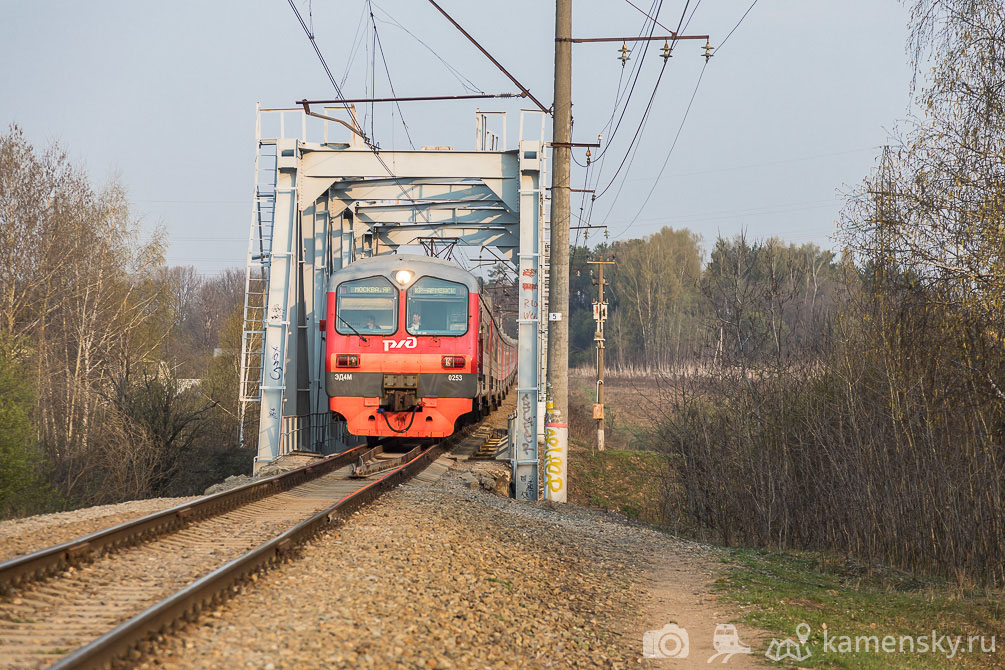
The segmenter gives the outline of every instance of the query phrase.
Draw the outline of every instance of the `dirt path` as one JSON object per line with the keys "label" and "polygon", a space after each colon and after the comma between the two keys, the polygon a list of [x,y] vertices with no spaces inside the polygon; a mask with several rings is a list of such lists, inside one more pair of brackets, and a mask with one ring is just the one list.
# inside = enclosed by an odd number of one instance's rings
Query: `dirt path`
{"label": "dirt path", "polygon": [[[714,551],[700,545],[657,557],[655,568],[649,572],[650,585],[647,594],[647,605],[641,617],[643,626],[637,631],[640,641],[647,630],[655,631],[654,642],[664,640],[664,650],[671,655],[681,649],[680,657],[662,659],[646,659],[642,667],[685,669],[724,667],[735,669],[764,668],[764,659],[759,650],[767,634],[734,622],[737,612],[720,604],[712,588],[720,562]],[[688,655],[683,658],[683,641],[686,633]],[[678,629],[670,628],[675,623]],[[752,648],[752,653],[743,653]]]}

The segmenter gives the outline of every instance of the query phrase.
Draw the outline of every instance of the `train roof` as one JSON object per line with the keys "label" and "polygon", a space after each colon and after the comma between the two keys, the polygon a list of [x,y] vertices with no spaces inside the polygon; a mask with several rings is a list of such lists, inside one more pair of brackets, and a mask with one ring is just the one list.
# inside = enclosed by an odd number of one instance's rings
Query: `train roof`
{"label": "train roof", "polygon": [[431,276],[463,284],[472,292],[480,292],[479,281],[474,275],[451,262],[436,258],[411,254],[387,254],[360,259],[337,271],[330,277],[329,290],[333,290],[336,284],[345,281],[375,276],[384,276],[393,282],[395,272],[404,269],[413,271],[413,278],[407,287],[423,276]]}

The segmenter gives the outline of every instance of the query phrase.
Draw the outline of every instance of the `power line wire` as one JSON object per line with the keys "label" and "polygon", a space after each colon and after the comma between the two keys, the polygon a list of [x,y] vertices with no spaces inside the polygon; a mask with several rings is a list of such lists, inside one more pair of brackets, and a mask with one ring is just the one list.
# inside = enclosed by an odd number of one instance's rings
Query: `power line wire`
{"label": "power line wire", "polygon": [[[634,91],[642,70],[642,65],[648,52],[649,42],[647,39],[641,56],[637,59],[633,69],[634,76],[627,93],[622,111],[617,123],[608,138],[607,145],[601,149],[598,159],[605,155],[610,147],[620,128],[628,109],[631,98]],[[655,29],[655,23],[651,24],[647,14],[647,18],[644,24],[641,32],[645,33],[647,29],[649,25],[647,37],[651,37]],[[652,13],[658,18],[662,5],[662,0],[659,0],[659,4]],[[636,40],[633,45],[638,43]]]}
{"label": "power line wire", "polygon": [[694,16],[701,4],[701,0],[697,0],[697,1],[688,18],[684,25],[682,30],[685,34]]}
{"label": "power line wire", "polygon": [[718,52],[740,25],[750,12],[756,4],[757,4],[758,0],[753,0],[753,1],[744,14],[743,14],[738,22],[722,41],[719,46],[715,48],[714,53],[718,53]]}
{"label": "power line wire", "polygon": [[665,30],[673,32],[670,28],[661,23],[655,18],[651,16],[642,9],[635,4],[630,0],[625,0],[627,3],[656,24]]}
{"label": "power line wire", "polygon": [[[662,66],[651,95],[635,133],[626,150],[625,154],[614,175],[606,186],[597,194],[597,198],[601,197],[611,188],[631,155],[633,163],[637,150],[637,143],[647,123],[659,85],[666,71],[672,51],[676,46],[676,41],[672,46],[668,45],[668,54]],[[691,0],[687,1],[678,24],[678,32],[684,21]]]}
{"label": "power line wire", "polygon": [[[623,99],[624,107],[614,131],[608,136],[606,145],[592,163],[597,167],[594,171],[594,189],[598,187],[606,160],[608,150],[612,144],[626,112],[640,74],[646,51],[644,51],[642,57],[634,61],[629,77],[632,83],[623,90],[622,85],[624,78],[624,67],[621,71],[616,89],[615,101],[609,118],[600,131],[600,135],[605,134],[612,124]],[[644,35],[651,21],[669,30],[648,13],[629,2],[634,7],[647,17],[639,33],[640,37]],[[586,221],[580,220],[581,224],[590,225],[597,195],[592,195]],[[650,8],[650,12],[654,13],[658,16],[661,4],[658,7],[655,0]],[[654,29],[654,25],[649,32],[650,37]],[[583,166],[576,160],[577,165]]]}
{"label": "power line wire", "polygon": [[[614,237],[614,240],[624,235],[633,225],[647,204],[659,183],[661,177],[677,144],[685,123],[688,117],[708,64],[708,60],[703,66],[680,124],[670,148],[653,185],[633,219],[623,231]],[[613,210],[613,206],[608,212],[608,214]]]}
{"label": "power line wire", "polygon": [[[676,146],[690,111],[699,88],[708,63],[707,59],[702,69],[687,107],[670,149],[652,186],[636,214],[623,231],[614,237],[614,240],[624,235],[633,226],[651,198],[654,192]],[[757,3],[759,0],[754,0],[737,23],[715,50],[715,54],[726,43]],[[607,214],[608,217],[613,210],[613,203]],[[694,12],[690,15],[693,19]],[[609,186],[604,189],[605,193]],[[694,9],[697,10],[697,4]],[[685,14],[687,7],[685,5]]]}

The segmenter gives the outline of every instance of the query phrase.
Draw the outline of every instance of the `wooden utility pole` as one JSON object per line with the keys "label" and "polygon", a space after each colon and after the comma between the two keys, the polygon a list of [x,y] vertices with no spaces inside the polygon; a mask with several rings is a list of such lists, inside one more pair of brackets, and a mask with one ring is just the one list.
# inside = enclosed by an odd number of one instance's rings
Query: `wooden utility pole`
{"label": "wooden utility pole", "polygon": [[548,380],[550,384],[547,419],[545,424],[546,474],[545,492],[548,499],[557,502],[566,502],[568,486],[568,357],[569,335],[569,267],[570,187],[570,160],[572,120],[572,0],[556,0],[556,26],[552,155],[553,159],[552,184],[548,350]]}
{"label": "wooden utility pole", "polygon": [[604,266],[609,264],[614,265],[614,260],[602,260],[586,261],[589,264],[598,266],[598,278],[594,282],[598,287],[598,300],[593,303],[594,318],[596,322],[595,339],[597,354],[597,400],[593,408],[593,417],[597,422],[597,450],[602,452],[605,448],[604,390],[604,357],[605,349],[604,326],[607,316],[607,303],[605,297],[605,291]]}

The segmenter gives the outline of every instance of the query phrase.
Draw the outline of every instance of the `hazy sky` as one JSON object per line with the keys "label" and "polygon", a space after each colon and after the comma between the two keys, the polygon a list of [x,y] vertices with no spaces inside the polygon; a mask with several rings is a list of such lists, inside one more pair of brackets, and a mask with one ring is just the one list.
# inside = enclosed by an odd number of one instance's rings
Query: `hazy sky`
{"label": "hazy sky", "polygon": [[[146,228],[162,225],[169,234],[168,263],[193,265],[206,274],[245,263],[250,215],[256,100],[267,106],[292,106],[297,99],[335,96],[287,0],[197,1],[6,1],[0,29],[0,122],[19,124],[34,143],[59,142],[99,185],[112,178],[121,180]],[[865,177],[897,120],[908,114],[910,70],[904,50],[908,11],[895,0],[760,0],[706,68],[674,152],[666,159],[704,64],[700,42],[680,41],[665,72],[636,153],[594,208],[591,223],[608,223],[612,238],[639,237],[667,225],[694,229],[709,244],[718,233],[731,235],[745,228],[752,237],[774,236],[828,246],[841,203],[839,193]],[[514,87],[424,0],[376,0],[371,6],[397,95],[463,94],[467,85],[491,93],[513,91]],[[554,6],[539,0],[439,0],[441,4],[546,105],[551,104]],[[317,41],[347,96],[369,95],[373,37],[365,0],[297,0],[306,19],[310,14]],[[624,71],[617,57],[618,43],[574,45],[575,140],[595,141],[642,52],[637,48]],[[474,108],[509,110],[509,145],[515,144],[519,108],[530,106],[527,100],[405,104],[401,108],[414,144],[474,148]],[[633,0],[640,8],[661,5],[659,21],[674,29],[686,5],[693,14],[687,34],[710,34],[713,47],[719,45],[747,9],[751,0]],[[575,0],[574,32],[578,36],[637,35],[646,19],[624,0]],[[626,115],[595,180],[602,190],[616,174],[660,70],[659,42],[646,57]],[[396,110],[384,105],[373,120],[374,135],[384,149],[409,147]],[[376,94],[390,94],[382,61],[376,56]],[[575,186],[584,184],[583,169],[573,168]]]}

